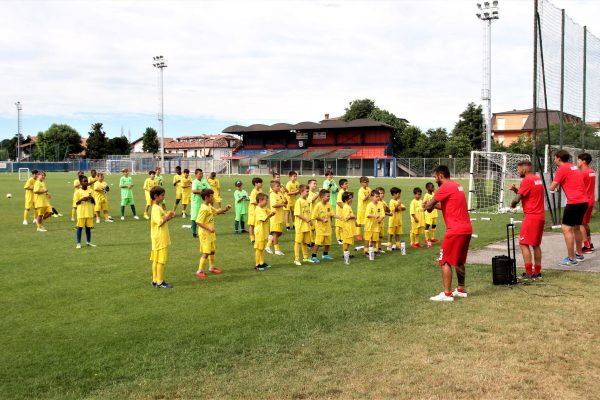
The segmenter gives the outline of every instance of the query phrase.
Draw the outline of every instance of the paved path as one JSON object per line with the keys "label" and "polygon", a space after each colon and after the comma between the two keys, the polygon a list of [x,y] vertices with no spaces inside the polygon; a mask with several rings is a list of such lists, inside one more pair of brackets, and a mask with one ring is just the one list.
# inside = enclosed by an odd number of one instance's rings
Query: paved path
{"label": "paved path", "polygon": [[[545,233],[541,244],[542,250],[542,263],[543,269],[552,269],[578,271],[596,272],[600,272],[600,235],[592,235],[592,241],[596,244],[597,252],[585,255],[585,260],[576,266],[567,268],[557,264],[566,256],[566,248],[562,233],[551,233]],[[507,250],[506,240],[492,244],[478,250],[469,252],[467,263],[487,264],[491,266],[491,261],[494,256],[506,254]],[[518,243],[518,236],[515,237],[516,249],[517,267],[523,268],[523,261]],[[478,239],[472,238],[473,241]]]}

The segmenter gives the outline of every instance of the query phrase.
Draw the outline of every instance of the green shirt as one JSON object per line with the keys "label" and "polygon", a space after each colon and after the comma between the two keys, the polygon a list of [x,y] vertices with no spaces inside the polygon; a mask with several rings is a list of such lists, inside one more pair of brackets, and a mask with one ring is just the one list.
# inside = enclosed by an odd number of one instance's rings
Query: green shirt
{"label": "green shirt", "polygon": [[244,190],[237,190],[234,192],[235,210],[236,215],[243,215],[248,213],[249,198],[248,193]]}
{"label": "green shirt", "polygon": [[336,204],[337,197],[337,192],[339,191],[339,187],[333,179],[329,180],[330,179],[326,179],[323,184],[322,188],[330,191],[330,203],[332,206],[335,214],[337,203]]}
{"label": "green shirt", "polygon": [[163,178],[162,174],[160,175],[155,175],[155,179],[157,182],[158,186],[163,186]]}
{"label": "green shirt", "polygon": [[123,199],[128,198],[132,199],[133,197],[133,192],[131,188],[124,188],[120,186],[127,186],[132,184],[132,177],[130,176],[126,177],[122,176],[119,181],[119,185],[121,188],[121,198]]}
{"label": "green shirt", "polygon": [[197,178],[192,181],[192,198],[190,215],[191,221],[195,221],[200,208],[203,202],[202,198],[200,194],[193,193],[193,191],[206,189],[210,189],[210,185],[208,183],[206,179],[198,180]]}

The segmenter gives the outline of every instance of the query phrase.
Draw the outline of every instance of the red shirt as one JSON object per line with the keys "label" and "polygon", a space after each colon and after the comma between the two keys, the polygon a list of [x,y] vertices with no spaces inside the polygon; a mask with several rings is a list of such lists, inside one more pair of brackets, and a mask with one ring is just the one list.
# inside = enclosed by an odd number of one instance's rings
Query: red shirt
{"label": "red shirt", "polygon": [[472,234],[472,227],[469,214],[464,190],[462,186],[451,180],[446,180],[440,187],[434,196],[435,200],[441,203],[441,207],[446,227],[446,234]]}
{"label": "red shirt", "polygon": [[567,198],[567,204],[571,204],[588,203],[588,197],[586,194],[583,177],[578,168],[578,167],[570,163],[563,163],[558,169],[554,181],[560,184]]}
{"label": "red shirt", "polygon": [[529,215],[545,219],[544,196],[544,192],[543,183],[540,177],[539,177],[534,174],[528,174],[522,181],[518,191],[518,194],[522,196],[523,211],[525,215]]}
{"label": "red shirt", "polygon": [[584,185],[586,193],[589,199],[589,203],[595,203],[595,194],[596,176],[595,171],[591,168],[581,169],[581,173],[583,177]]}

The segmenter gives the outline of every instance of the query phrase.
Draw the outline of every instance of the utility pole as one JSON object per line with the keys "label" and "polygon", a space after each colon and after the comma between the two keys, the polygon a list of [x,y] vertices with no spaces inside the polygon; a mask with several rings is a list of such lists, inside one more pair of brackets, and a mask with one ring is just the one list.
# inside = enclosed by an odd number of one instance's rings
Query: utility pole
{"label": "utility pole", "polygon": [[159,69],[159,92],[160,110],[158,119],[160,123],[161,137],[160,149],[161,157],[161,170],[165,172],[164,163],[164,100],[163,77],[163,71],[167,66],[167,61],[162,55],[153,57],[154,62],[153,65],[154,67]]}
{"label": "utility pole", "polygon": [[16,160],[18,162],[20,162],[21,157],[20,156],[20,147],[21,127],[21,116],[22,106],[19,100],[15,104],[15,105],[17,109],[18,118],[17,120],[18,124],[17,137]]}

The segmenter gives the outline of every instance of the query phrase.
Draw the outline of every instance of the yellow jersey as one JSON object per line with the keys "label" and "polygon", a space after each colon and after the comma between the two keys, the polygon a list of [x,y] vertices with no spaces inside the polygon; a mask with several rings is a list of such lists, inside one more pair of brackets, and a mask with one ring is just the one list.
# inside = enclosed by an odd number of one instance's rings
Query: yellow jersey
{"label": "yellow jersey", "polygon": [[310,232],[311,230],[310,223],[298,217],[298,216],[302,216],[309,219],[311,218],[310,204],[308,203],[307,199],[299,198],[296,202],[294,206],[295,226],[295,230],[298,234],[298,232]]}
{"label": "yellow jersey", "polygon": [[357,212],[364,212],[366,209],[368,202],[369,204],[370,195],[372,190],[371,190],[368,186],[364,188],[362,186],[358,191]]}
{"label": "yellow jersey", "polygon": [[400,199],[397,200],[393,199],[391,199],[389,205],[391,216],[389,216],[389,220],[388,224],[389,227],[393,227],[402,226],[402,219],[403,211],[401,210],[395,210],[398,206],[402,207],[403,206]]}
{"label": "yellow jersey", "polygon": [[[424,210],[422,206],[422,200],[418,200],[414,199],[411,202],[410,207],[411,223],[415,226],[420,227],[424,227],[425,223],[424,216]],[[413,215],[415,215],[418,220],[418,222],[414,221]]]}
{"label": "yellow jersey", "polygon": [[[435,194],[436,193],[428,194],[430,193],[426,193],[423,198],[423,201],[427,202],[427,203],[432,200]],[[438,217],[438,213],[437,209],[434,208],[432,212],[430,213],[425,214],[427,217],[432,218],[436,218]]]}
{"label": "yellow jersey", "polygon": [[176,189],[176,194],[181,194],[182,192],[182,185],[181,181],[183,180],[184,176],[180,174],[175,174],[173,177],[173,183]]}
{"label": "yellow jersey", "polygon": [[379,223],[376,218],[370,217],[370,215],[375,215],[380,216],[383,208],[380,202],[376,204],[371,202],[366,206],[365,213],[365,219],[364,230],[370,232],[380,232],[380,227]]}
{"label": "yellow jersey", "polygon": [[36,180],[35,178],[31,177],[30,178],[29,177],[23,187],[25,190],[25,200],[26,204],[33,202],[34,197],[33,190]]}
{"label": "yellow jersey", "polygon": [[251,192],[249,199],[249,212],[253,212],[257,206],[257,202],[256,198],[259,193],[262,193],[262,189],[260,189],[254,188]]}
{"label": "yellow jersey", "polygon": [[[286,187],[287,192],[297,192],[299,187],[299,185],[298,181],[288,181],[285,187]],[[291,194],[286,194],[287,199],[290,206],[295,205],[296,199],[296,194],[290,195]]]}
{"label": "yellow jersey", "polygon": [[[317,235],[327,236],[331,235],[331,219],[334,215],[332,206],[329,202],[325,204],[318,202],[313,208],[311,216],[314,222]],[[328,220],[325,222],[319,221],[317,218],[325,218]]]}
{"label": "yellow jersey", "polygon": [[354,236],[355,232],[356,220],[348,218],[355,216],[351,206],[349,204],[345,203],[342,209],[343,226],[342,227],[342,238],[350,238]]}
{"label": "yellow jersey", "polygon": [[267,241],[269,232],[269,228],[268,215],[270,212],[268,208],[264,207],[256,206],[255,211],[255,219],[254,232],[256,241]]}
{"label": "yellow jersey", "polygon": [[88,187],[93,187],[94,183],[98,180],[97,176],[95,177],[91,177],[91,175],[88,179]]}
{"label": "yellow jersey", "polygon": [[[272,223],[277,224],[283,224],[284,221],[285,195],[281,192],[276,192],[272,191],[269,196],[269,202],[271,209],[275,210],[275,215],[271,219]],[[284,205],[283,207],[273,207],[277,204],[281,204]]]}
{"label": "yellow jersey", "polygon": [[218,178],[212,179],[208,178],[207,181],[214,193],[214,197],[220,197],[220,182]]}
{"label": "yellow jersey", "polygon": [[[196,221],[197,224],[204,224],[209,227],[214,229],[214,217],[218,211],[214,206],[203,203],[200,208],[198,214]],[[205,229],[199,226],[200,230],[200,242],[210,242],[216,240],[216,234]]]}
{"label": "yellow jersey", "polygon": [[[77,209],[77,219],[88,218],[94,218],[94,204],[90,201],[83,201],[76,205]],[[82,197],[93,196],[93,190],[89,187],[85,190],[81,188],[77,189],[77,190],[74,196],[75,202],[79,201]]]}
{"label": "yellow jersey", "polygon": [[47,192],[40,194],[36,194],[36,192],[45,191],[46,187],[45,182],[40,181],[36,180],[34,184],[33,190],[34,196],[33,194],[34,207],[37,208],[45,207],[49,207],[49,201],[48,197]]}
{"label": "yellow jersey", "polygon": [[150,178],[146,178],[145,182],[144,180],[143,188],[145,191],[149,193],[149,192],[152,188],[153,187],[158,185],[158,182],[154,179]]}
{"label": "yellow jersey", "polygon": [[318,194],[309,190],[308,196],[307,197],[307,201],[309,202],[311,209],[311,214],[312,216],[312,211],[314,208],[314,207],[318,201],[319,200],[314,200],[318,198]]}
{"label": "yellow jersey", "polygon": [[[347,192],[345,190],[340,188],[339,192],[337,194],[336,202],[337,204],[336,213],[339,217],[343,215],[343,204],[342,197],[345,192]],[[335,224],[336,227],[343,227],[344,222],[342,220],[336,219]],[[340,206],[340,203],[342,203],[342,206]]]}
{"label": "yellow jersey", "polygon": [[[105,190],[107,186],[108,186],[106,182],[104,182],[96,181],[93,186],[93,191],[95,194],[95,198],[97,202],[104,201],[107,199]],[[102,190],[99,193],[98,190]]]}
{"label": "yellow jersey", "polygon": [[162,209],[161,205],[152,204],[151,213],[151,236],[152,250],[154,251],[166,248],[171,245],[170,233],[169,232],[168,223],[163,223],[164,219],[166,215],[166,211]]}
{"label": "yellow jersey", "polygon": [[183,194],[184,193],[187,195],[191,195],[192,191],[192,183],[193,179],[189,174],[188,177],[182,176],[179,180],[178,187],[177,185],[177,190],[178,192]]}

